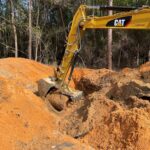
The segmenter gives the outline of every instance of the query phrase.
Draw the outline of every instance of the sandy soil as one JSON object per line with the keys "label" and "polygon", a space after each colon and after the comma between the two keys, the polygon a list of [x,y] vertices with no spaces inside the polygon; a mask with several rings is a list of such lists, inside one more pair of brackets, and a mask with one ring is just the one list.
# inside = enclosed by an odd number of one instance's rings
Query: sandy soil
{"label": "sandy soil", "polygon": [[74,149],[72,150],[81,149],[93,149],[89,146],[86,146],[79,141],[76,140],[71,137],[62,134],[58,129],[57,125],[58,117],[52,112],[50,112],[47,106],[43,100],[35,94],[37,86],[36,81],[42,78],[50,75],[53,73],[53,69],[38,63],[24,59],[16,59],[10,58],[8,59],[1,59],[0,62],[0,138],[0,149],[3,150],[47,150],[52,149],[56,150],[61,149]]}
{"label": "sandy soil", "polygon": [[[71,86],[84,91],[84,97],[80,100],[69,103],[67,107],[63,111],[59,112],[50,105],[47,100],[44,100],[37,96],[37,81],[42,78],[54,75],[54,68],[26,59],[20,59],[9,58],[0,60],[0,138],[0,149],[16,150],[29,149],[45,150],[54,149],[54,150],[65,149],[71,150],[73,149],[86,150],[90,149],[103,150],[150,150],[150,89],[150,63],[147,63],[136,69],[126,68],[119,72],[116,72],[105,69],[96,70],[88,69],[76,69],[74,73],[73,78],[70,84]],[[54,96],[53,99],[58,98]]]}

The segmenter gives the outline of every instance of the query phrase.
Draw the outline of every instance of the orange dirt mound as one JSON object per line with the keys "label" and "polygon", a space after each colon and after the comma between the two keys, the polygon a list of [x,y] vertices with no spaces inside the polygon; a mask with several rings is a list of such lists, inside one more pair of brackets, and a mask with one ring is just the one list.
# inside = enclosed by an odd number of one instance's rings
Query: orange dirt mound
{"label": "orange dirt mound", "polygon": [[[100,149],[104,150],[111,149],[113,150],[120,149],[124,150],[129,149],[133,150],[136,149],[141,150],[146,150],[150,149],[150,126],[150,102],[149,104],[150,96],[150,84],[145,82],[140,69],[131,69],[127,68],[119,72],[113,72],[105,69],[97,70],[88,70],[84,69],[80,72],[84,72],[78,79],[74,79],[78,88],[83,90],[86,94],[85,98],[75,104],[67,109],[65,114],[60,122],[60,131],[68,134],[78,139],[84,143],[90,144],[93,147],[98,150]],[[144,71],[147,72],[147,69]]]}
{"label": "orange dirt mound", "polygon": [[35,149],[39,150],[60,149],[89,149],[93,149],[84,145],[70,137],[63,135],[58,131],[57,126],[57,121],[58,119],[55,113],[50,112],[47,106],[41,98],[36,96],[33,92],[33,88],[29,88],[31,83],[36,87],[36,81],[53,73],[52,67],[45,66],[36,62],[30,60],[22,59],[17,59],[11,58],[9,59],[1,59],[0,62],[0,138],[0,149],[7,150],[20,150],[24,149],[28,150],[31,149],[31,150]]}
{"label": "orange dirt mound", "polygon": [[10,80],[14,81],[14,82],[16,85],[24,87],[33,91],[37,91],[37,87],[36,82],[37,81],[42,78],[44,78],[46,77],[54,74],[53,68],[39,63],[37,63],[34,61],[29,60],[27,59],[19,58],[17,59],[13,58],[9,58],[7,59],[0,59],[0,77],[4,77]]}
{"label": "orange dirt mound", "polygon": [[[147,63],[136,69],[125,68],[120,72],[115,72],[105,69],[91,70],[93,69],[76,69],[70,84],[73,87],[83,90],[85,95],[81,100],[70,103],[62,112],[58,112],[51,108],[50,104],[43,100],[34,93],[37,92],[37,82],[39,79],[54,75],[54,67],[44,65],[30,60],[19,58],[17,58],[0,59],[0,136],[2,137],[0,140],[0,149],[16,150],[29,149],[45,150],[52,149],[56,150],[60,149],[83,150],[81,149],[92,150],[94,149],[99,150],[114,150],[118,149],[125,150],[129,149],[130,150],[149,150],[150,140],[150,81],[149,83],[150,75],[150,64]],[[53,99],[55,100],[55,95]]]}

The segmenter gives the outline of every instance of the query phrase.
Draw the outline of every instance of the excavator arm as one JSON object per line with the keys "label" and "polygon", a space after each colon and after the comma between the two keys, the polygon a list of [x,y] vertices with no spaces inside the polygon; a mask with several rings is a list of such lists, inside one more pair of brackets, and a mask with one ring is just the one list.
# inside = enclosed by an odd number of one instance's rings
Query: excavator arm
{"label": "excavator arm", "polygon": [[[47,78],[40,81],[39,82],[39,91],[41,96],[44,96],[49,93],[52,88],[55,87],[55,88],[60,90],[62,94],[69,96],[73,99],[74,98],[80,97],[83,93],[81,91],[77,91],[68,87],[66,80],[68,73],[73,63],[75,56],[80,50],[82,33],[87,29],[111,29],[109,28],[116,29],[150,29],[150,7],[143,7],[136,9],[138,8],[130,7],[132,8],[126,7],[122,7],[96,6],[91,6],[81,5],[78,9],[73,19],[71,28],[68,36],[66,49],[65,52],[62,62],[58,67],[54,78]],[[90,9],[100,9],[115,10],[119,10],[124,11],[126,12],[117,13],[111,16],[103,16],[99,17],[93,16],[88,16],[86,11]],[[72,69],[71,74],[73,71]]]}

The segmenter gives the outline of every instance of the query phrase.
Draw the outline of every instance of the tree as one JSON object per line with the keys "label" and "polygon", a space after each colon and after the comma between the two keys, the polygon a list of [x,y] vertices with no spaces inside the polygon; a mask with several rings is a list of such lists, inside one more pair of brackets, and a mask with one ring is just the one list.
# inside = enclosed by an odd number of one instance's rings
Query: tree
{"label": "tree", "polygon": [[150,61],[150,49],[148,52],[148,61]]}
{"label": "tree", "polygon": [[32,59],[32,0],[30,0],[28,1],[29,5],[28,3],[29,9],[29,39],[28,52],[28,58],[31,59]]}
{"label": "tree", "polygon": [[15,14],[14,5],[12,0],[10,0],[11,12],[11,18],[14,35],[15,47],[15,57],[18,57],[18,43],[17,34],[15,22]]}
{"label": "tree", "polygon": [[[112,29],[108,29],[108,46],[107,44],[108,50],[108,69],[112,69]],[[113,0],[109,0],[109,6],[112,6],[113,4]],[[110,15],[114,14],[113,13],[110,9],[109,14]]]}
{"label": "tree", "polygon": [[40,5],[39,7],[39,1],[38,0],[36,1],[37,3],[37,13],[36,24],[36,28],[37,30],[35,34],[35,61],[39,60],[38,59],[38,54],[39,40],[40,38],[39,33],[39,29],[38,31],[39,27],[39,19],[40,13],[39,15],[40,11],[40,7],[39,9]]}

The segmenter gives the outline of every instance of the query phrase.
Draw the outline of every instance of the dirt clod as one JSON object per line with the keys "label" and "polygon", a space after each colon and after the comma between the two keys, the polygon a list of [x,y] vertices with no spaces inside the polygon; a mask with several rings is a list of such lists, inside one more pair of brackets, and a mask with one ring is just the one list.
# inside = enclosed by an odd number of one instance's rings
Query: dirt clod
{"label": "dirt clod", "polygon": [[69,98],[67,96],[60,94],[62,93],[56,92],[54,93],[48,94],[45,99],[47,99],[45,100],[49,102],[47,103],[50,103],[55,110],[59,112],[63,110],[67,107],[67,102],[68,104]]}

